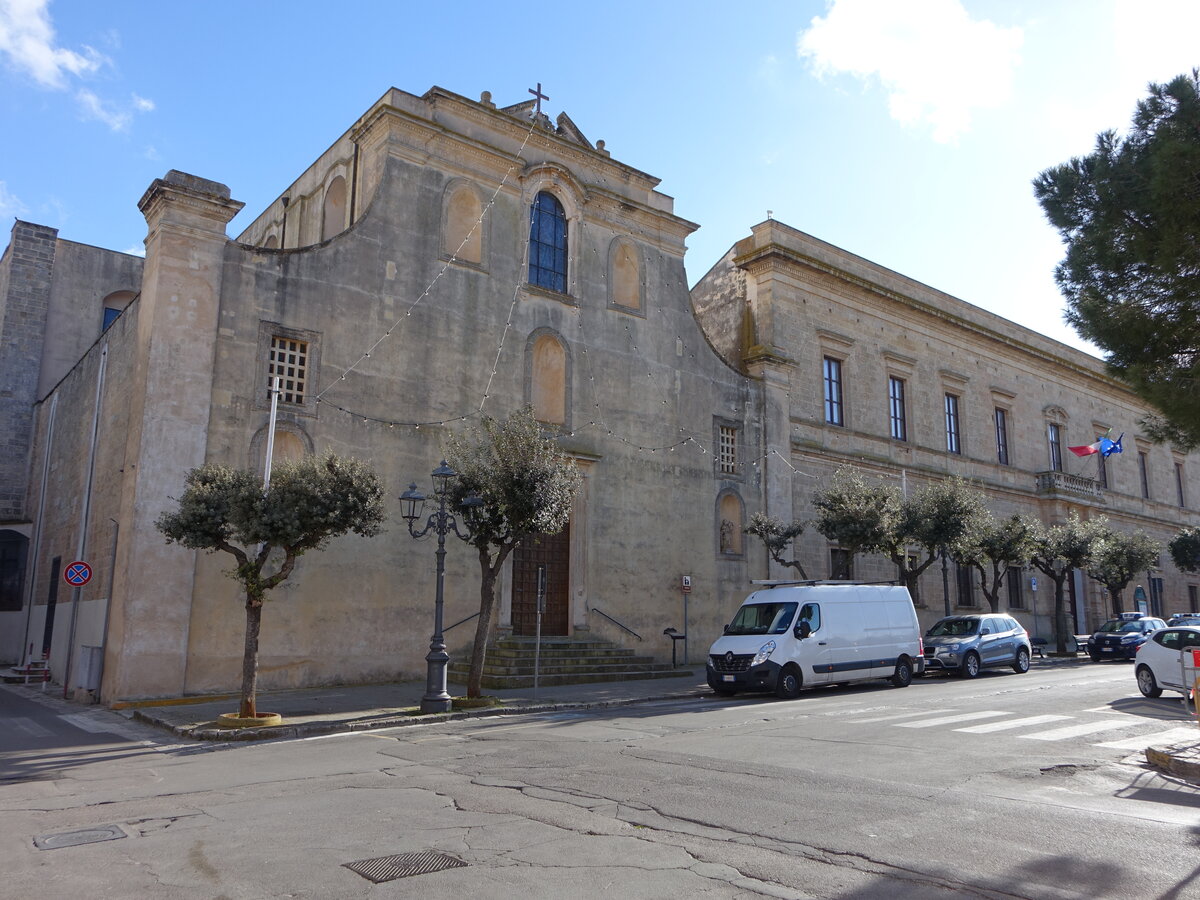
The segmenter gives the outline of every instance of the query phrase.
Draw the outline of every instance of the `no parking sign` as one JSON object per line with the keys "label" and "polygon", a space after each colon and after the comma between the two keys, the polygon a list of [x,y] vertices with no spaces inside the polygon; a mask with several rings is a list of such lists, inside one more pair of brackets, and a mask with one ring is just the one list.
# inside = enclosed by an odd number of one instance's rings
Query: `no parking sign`
{"label": "no parking sign", "polygon": [[83,561],[76,561],[69,564],[64,571],[63,577],[66,582],[75,587],[80,587],[87,584],[90,580],[92,576],[92,569],[90,565]]}

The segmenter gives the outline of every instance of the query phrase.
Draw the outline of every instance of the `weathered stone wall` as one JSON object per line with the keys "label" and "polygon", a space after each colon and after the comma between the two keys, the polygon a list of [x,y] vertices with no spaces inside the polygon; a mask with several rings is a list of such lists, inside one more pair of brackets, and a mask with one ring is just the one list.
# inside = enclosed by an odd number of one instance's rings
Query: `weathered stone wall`
{"label": "weathered stone wall", "polygon": [[[315,335],[321,372],[312,389],[328,391],[315,411],[284,406],[280,418],[318,452],[328,449],[368,460],[387,483],[393,517],[386,534],[371,540],[348,537],[304,558],[264,610],[260,676],[263,687],[421,675],[432,625],[433,547],[410,539],[394,500],[411,480],[427,489],[449,432],[465,428],[479,410],[501,418],[527,401],[529,337],[547,330],[561,338],[567,351],[570,410],[562,445],[587,464],[587,488],[573,527],[571,629],[599,634],[665,660],[671,651],[662,629],[684,627],[679,577],[689,573],[695,586],[689,607],[694,657],[698,658],[747,590],[747,556],[719,552],[716,503],[720,490],[734,488],[750,511],[758,506],[758,387],[716,356],[693,318],[682,259],[690,224],[671,216],[669,199],[652,191],[655,180],[580,144],[539,132],[530,138],[528,123],[459,98],[437,94],[437,127],[417,121],[412,97],[400,113],[385,111],[363,135],[364,165],[378,173],[370,204],[349,230],[315,247],[275,251],[231,244],[226,253],[207,457],[256,468],[269,405],[261,365],[263,322]],[[188,633],[188,692],[235,685],[242,648],[242,609],[235,584],[221,573],[228,561],[214,555],[199,559]],[[524,251],[531,198],[541,188],[556,190],[571,211],[569,288],[564,296],[527,286]],[[485,217],[484,257],[478,265],[448,261],[441,234],[448,185],[464,178],[495,203]],[[619,234],[638,246],[645,301],[640,313],[614,309],[609,304],[608,247]],[[447,559],[446,624],[478,610],[479,570],[475,552],[452,537]],[[741,425],[744,463],[736,479],[719,479],[714,464],[714,421],[717,416]],[[474,622],[446,635],[453,652],[462,652],[473,635]],[[644,636],[640,644],[590,611],[599,608]],[[390,329],[392,334],[342,381],[342,373]],[[500,626],[510,624],[507,575],[502,588]],[[525,138],[536,169],[511,156]]]}
{"label": "weathered stone wall", "polygon": [[9,245],[0,261],[0,353],[0,371],[4,372],[4,383],[0,390],[0,523],[14,523],[26,520],[25,495],[27,487],[28,457],[33,402],[36,398],[39,367],[46,340],[46,321],[50,303],[50,290],[53,272],[56,230],[19,221],[13,227]]}
{"label": "weathered stone wall", "polygon": [[[911,490],[954,473],[980,483],[998,517],[1022,512],[1054,525],[1074,510],[1084,517],[1105,515],[1118,530],[1142,529],[1165,543],[1183,526],[1197,522],[1194,497],[1181,509],[1173,480],[1176,462],[1193,478],[1200,477],[1200,458],[1141,440],[1137,423],[1148,411],[1132,392],[1106,374],[1101,361],[776,222],[761,223],[705,281],[735,287],[717,302],[707,297],[707,322],[746,307],[758,342],[780,348],[788,360],[794,503],[798,519],[813,517],[812,498],[841,466],[854,466],[867,475]],[[1097,460],[1076,458],[1066,446],[1091,443],[1103,430],[1125,431],[1125,453],[1107,460],[1108,486],[1093,496],[1037,490],[1036,473],[1050,469],[1047,424],[1060,423],[1065,472],[1096,478]],[[842,360],[845,426],[831,426],[824,421],[822,360],[827,354]],[[1165,579],[1164,613],[1187,608],[1187,586],[1198,581],[1175,570],[1166,552],[1154,575]],[[908,441],[889,438],[888,375],[905,380]],[[811,576],[829,577],[829,544],[811,528],[797,544]],[[921,589],[931,622],[943,612],[941,570],[936,564],[922,579]],[[961,454],[946,451],[945,393],[959,396]],[[1104,588],[1085,578],[1082,598],[1088,606],[1088,628],[1105,616]],[[895,578],[892,564],[879,557],[855,561],[856,578]],[[1009,465],[998,462],[994,413],[998,406],[1007,410]],[[1039,630],[1046,633],[1051,585],[1041,576],[1037,595]],[[1137,462],[1137,449],[1146,451],[1151,475],[1151,498],[1142,499]],[[1032,625],[1031,569],[1023,581],[1027,624]],[[747,288],[736,290],[738,268],[746,273]],[[953,604],[956,590],[952,566],[949,587]]]}

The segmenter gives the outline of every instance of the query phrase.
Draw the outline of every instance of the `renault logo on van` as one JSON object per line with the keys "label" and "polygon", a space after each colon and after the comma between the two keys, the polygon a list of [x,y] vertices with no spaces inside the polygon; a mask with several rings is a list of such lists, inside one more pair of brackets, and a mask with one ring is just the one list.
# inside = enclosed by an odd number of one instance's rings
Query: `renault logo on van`
{"label": "renault logo on van", "polygon": [[734,659],[734,655],[731,651],[727,651],[724,658],[727,665],[731,665]]}

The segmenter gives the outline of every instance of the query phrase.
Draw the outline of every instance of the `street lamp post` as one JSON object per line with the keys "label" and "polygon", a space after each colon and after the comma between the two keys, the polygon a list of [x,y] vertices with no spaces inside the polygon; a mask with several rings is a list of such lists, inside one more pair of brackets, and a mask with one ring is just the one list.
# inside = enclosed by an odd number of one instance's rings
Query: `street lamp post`
{"label": "street lamp post", "polygon": [[[470,530],[461,531],[453,511],[446,508],[451,491],[451,482],[457,475],[444,459],[432,474],[437,505],[420,531],[415,530],[415,523],[422,514],[426,498],[417,488],[415,482],[401,495],[402,517],[406,520],[411,537],[420,539],[431,531],[437,536],[436,571],[435,624],[427,657],[427,684],[420,708],[423,713],[449,712],[453,702],[447,690],[447,666],[449,659],[443,636],[443,625],[445,538],[449,532],[465,541],[470,539]],[[472,510],[483,504],[479,495],[471,494],[462,503],[463,512],[468,521]]]}

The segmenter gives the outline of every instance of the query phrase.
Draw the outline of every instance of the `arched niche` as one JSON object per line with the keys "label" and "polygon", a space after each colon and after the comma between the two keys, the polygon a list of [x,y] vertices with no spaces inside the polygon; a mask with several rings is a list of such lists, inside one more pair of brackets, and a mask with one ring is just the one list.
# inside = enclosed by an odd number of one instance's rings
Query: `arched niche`
{"label": "arched niche", "polygon": [[610,244],[608,264],[608,277],[610,305],[629,311],[641,311],[643,305],[642,290],[642,264],[637,247],[629,239],[617,238]]}
{"label": "arched niche", "polygon": [[565,343],[557,333],[550,329],[539,329],[530,335],[526,350],[526,398],[533,411],[535,419],[544,424],[569,427],[570,398],[570,360]]}
{"label": "arched niche", "polygon": [[346,225],[347,189],[345,179],[339,175],[330,182],[326,190],[323,204],[321,240],[326,240],[340,233]]}

